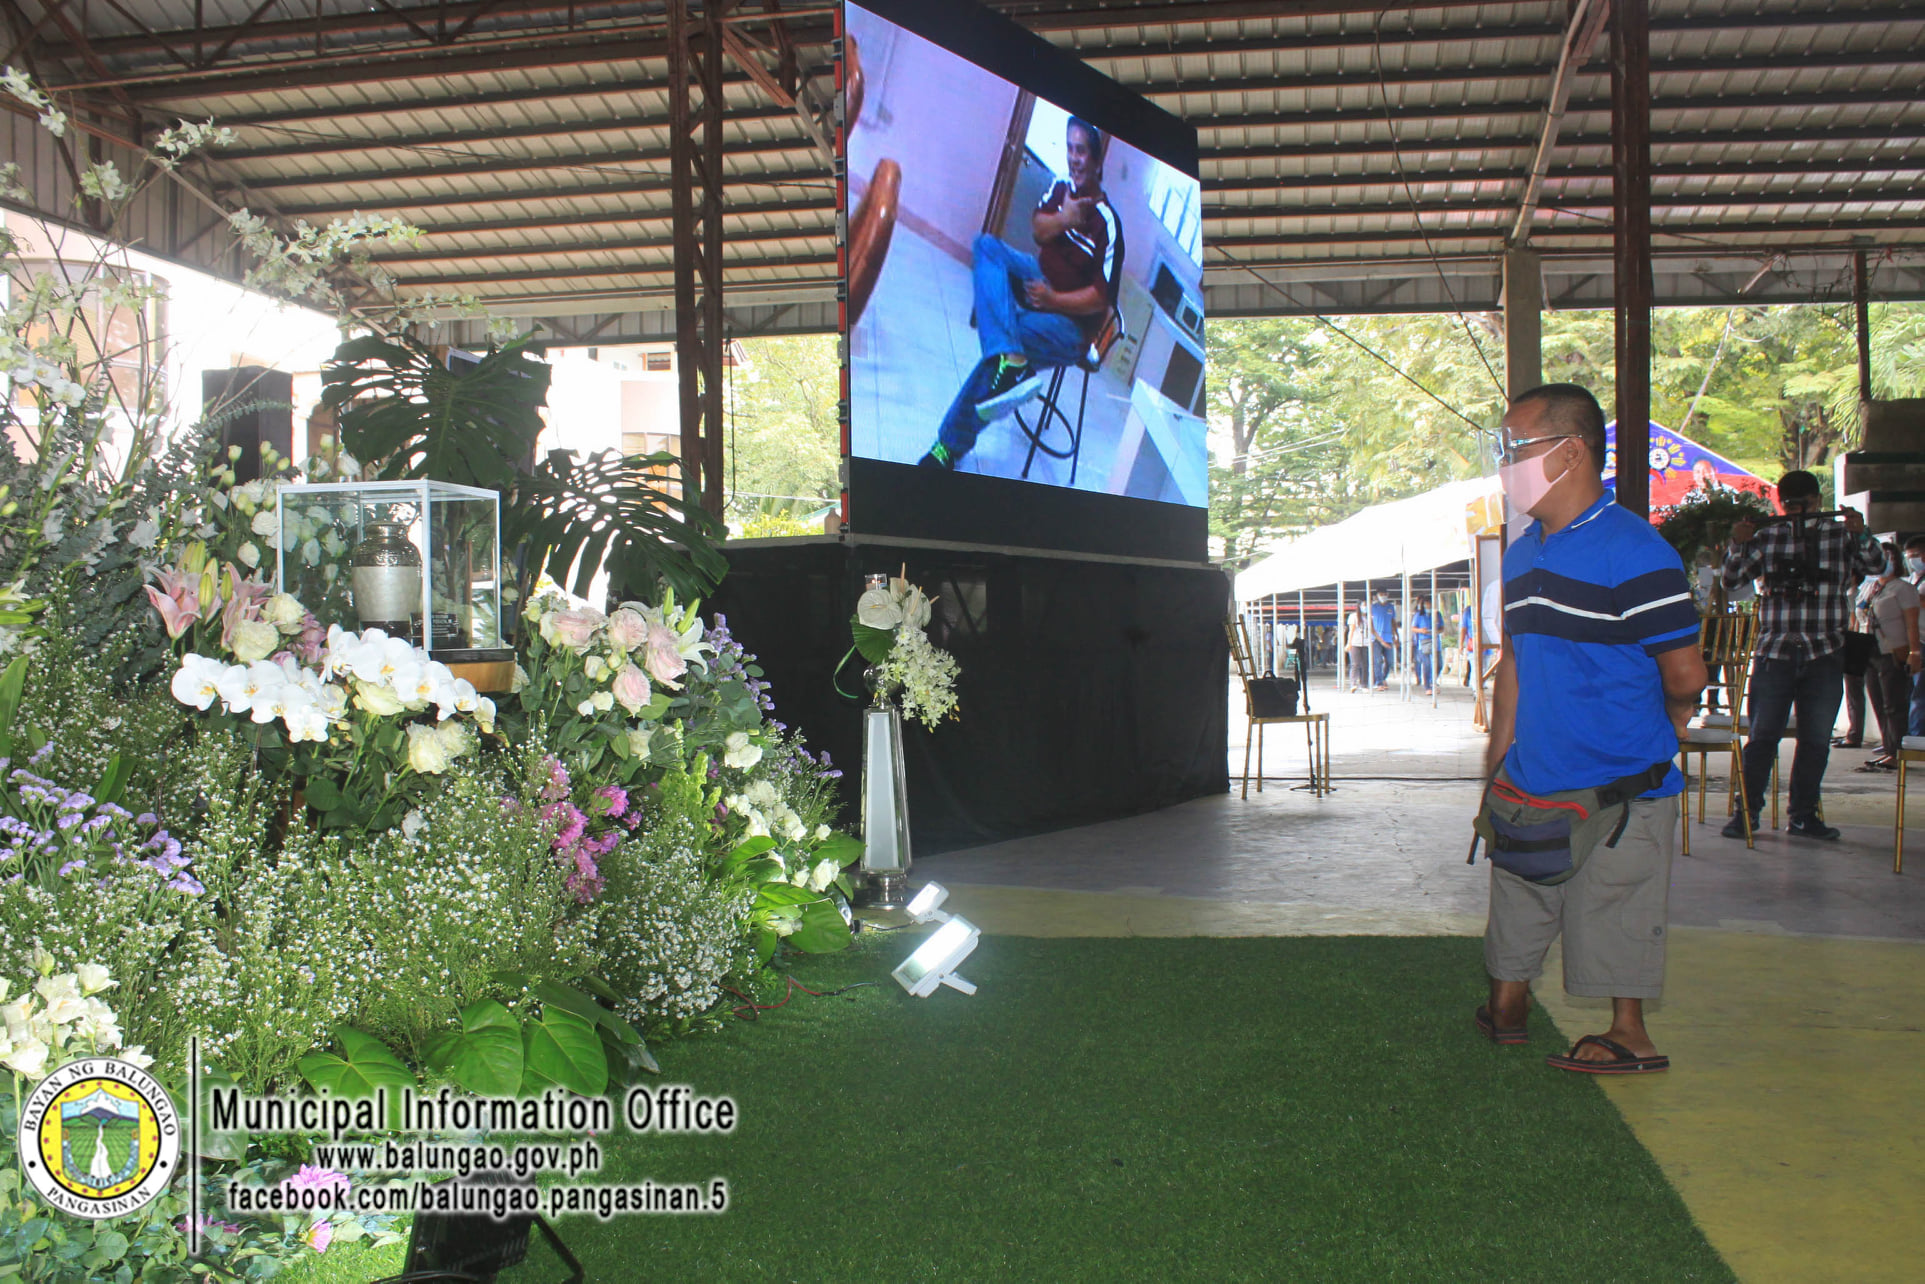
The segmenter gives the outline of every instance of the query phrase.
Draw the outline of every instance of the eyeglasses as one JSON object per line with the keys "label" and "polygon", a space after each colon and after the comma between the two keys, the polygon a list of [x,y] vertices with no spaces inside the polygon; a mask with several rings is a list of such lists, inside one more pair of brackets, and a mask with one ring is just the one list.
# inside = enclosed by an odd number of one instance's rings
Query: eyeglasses
{"label": "eyeglasses", "polygon": [[1573,438],[1577,434],[1559,434],[1521,439],[1513,439],[1506,436],[1500,428],[1497,442],[1499,462],[1503,464],[1511,464],[1518,461],[1519,452],[1527,447],[1546,442],[1560,441]]}

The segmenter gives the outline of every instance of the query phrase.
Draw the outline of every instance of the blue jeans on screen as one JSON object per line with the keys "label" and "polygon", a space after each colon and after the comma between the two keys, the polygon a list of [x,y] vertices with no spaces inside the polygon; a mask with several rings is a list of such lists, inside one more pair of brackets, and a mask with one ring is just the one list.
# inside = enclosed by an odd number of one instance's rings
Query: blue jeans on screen
{"label": "blue jeans on screen", "polygon": [[1018,283],[1043,279],[1038,260],[985,233],[977,236],[973,249],[974,305],[981,362],[976,366],[942,420],[937,440],[957,459],[969,452],[984,425],[975,407],[985,396],[995,370],[995,357],[1021,352],[1038,370],[1075,364],[1087,346],[1080,325],[1070,316],[1031,309],[1022,298]]}
{"label": "blue jeans on screen", "polygon": [[1391,669],[1393,658],[1393,650],[1391,644],[1373,640],[1371,648],[1372,656],[1372,686],[1385,685]]}
{"label": "blue jeans on screen", "polygon": [[1789,784],[1788,815],[1792,822],[1815,820],[1833,731],[1843,694],[1843,654],[1835,652],[1815,659],[1755,659],[1749,693],[1749,730],[1743,755],[1746,801],[1755,819],[1770,786],[1770,775],[1788,719],[1795,709],[1798,735]]}

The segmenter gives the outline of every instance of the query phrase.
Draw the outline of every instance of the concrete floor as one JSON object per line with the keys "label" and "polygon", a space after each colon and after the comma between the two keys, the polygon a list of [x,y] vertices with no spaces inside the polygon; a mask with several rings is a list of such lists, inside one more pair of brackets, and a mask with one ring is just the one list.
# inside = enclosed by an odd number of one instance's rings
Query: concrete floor
{"label": "concrete floor", "polygon": [[[1651,1007],[1653,1037],[1675,1060],[1669,1074],[1601,1084],[1685,1198],[1713,1243],[1746,1281],[1917,1280],[1925,1250],[1925,1072],[1925,836],[1918,836],[1912,875],[1891,870],[1894,780],[1851,772],[1867,753],[1838,750],[1826,780],[1826,816],[1845,836],[1831,845],[1762,832],[1755,851],[1717,834],[1724,817],[1722,764],[1714,761],[1707,824],[1692,823],[1692,854],[1674,864],[1670,966],[1665,999]],[[1312,682],[1312,707],[1332,713],[1332,794],[1318,799],[1301,789],[1305,747],[1292,726],[1267,731],[1264,789],[1237,797],[1243,757],[1241,694],[1232,712],[1232,793],[1131,819],[960,851],[916,862],[911,881],[938,880],[952,889],[951,905],[989,931],[1028,935],[1481,934],[1488,872],[1465,864],[1483,747],[1462,688],[1440,688],[1440,709],[1383,694],[1337,694],[1326,677]],[[1553,958],[1537,998],[1567,1036],[1607,1027],[1607,1005],[1562,995]],[[1439,1013],[1436,1037],[1474,1039],[1467,1012]]]}

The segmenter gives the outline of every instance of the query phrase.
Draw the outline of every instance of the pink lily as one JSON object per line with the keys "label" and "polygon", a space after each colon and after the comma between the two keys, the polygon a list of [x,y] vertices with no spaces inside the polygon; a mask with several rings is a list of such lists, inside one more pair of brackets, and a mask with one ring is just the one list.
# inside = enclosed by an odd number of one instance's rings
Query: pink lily
{"label": "pink lily", "polygon": [[170,639],[179,639],[195,621],[200,609],[196,576],[193,581],[175,571],[162,569],[154,572],[160,586],[144,585],[144,591],[158,614]]}
{"label": "pink lily", "polygon": [[241,623],[262,618],[267,601],[273,597],[273,586],[252,580],[243,580],[236,567],[229,563],[227,570],[231,598],[223,614],[222,646],[231,649],[235,630]]}

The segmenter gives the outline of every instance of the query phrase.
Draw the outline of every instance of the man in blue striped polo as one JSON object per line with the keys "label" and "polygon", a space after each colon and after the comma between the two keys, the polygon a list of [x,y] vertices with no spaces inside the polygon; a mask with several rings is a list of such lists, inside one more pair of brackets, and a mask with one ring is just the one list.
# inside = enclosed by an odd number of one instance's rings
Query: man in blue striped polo
{"label": "man in blue striped polo", "polygon": [[1619,506],[1600,480],[1605,448],[1604,415],[1588,390],[1560,383],[1533,389],[1515,398],[1503,420],[1501,481],[1512,508],[1537,519],[1504,555],[1504,646],[1496,672],[1486,769],[1533,796],[1597,788],[1643,775],[1660,781],[1632,798],[1624,828],[1613,844],[1600,844],[1566,882],[1546,887],[1493,866],[1485,954],[1490,983],[1489,1008],[1478,1011],[1478,1028],[1498,1043],[1524,1043],[1530,986],[1552,941],[1562,932],[1565,988],[1572,995],[1613,999],[1613,1020],[1606,1034],[1581,1037],[1568,1055],[1548,1058],[1557,1068],[1592,1073],[1626,1073],[1667,1069],[1643,1024],[1643,1002],[1660,996],[1664,970],[1667,898],[1682,780],[1674,764],[1678,733],[1692,713],[1708,675],[1698,645],[1699,621],[1679,556],[1643,518]]}

